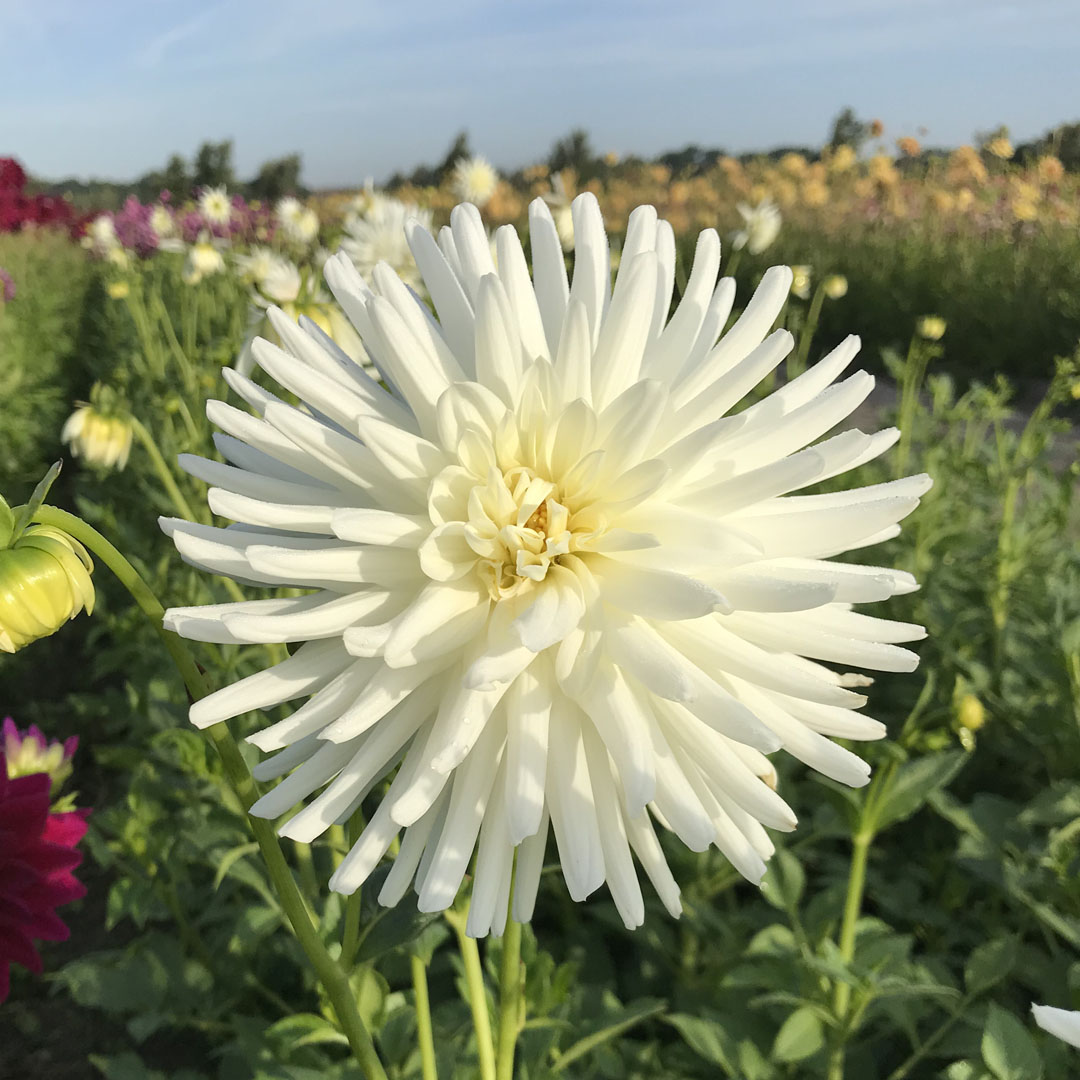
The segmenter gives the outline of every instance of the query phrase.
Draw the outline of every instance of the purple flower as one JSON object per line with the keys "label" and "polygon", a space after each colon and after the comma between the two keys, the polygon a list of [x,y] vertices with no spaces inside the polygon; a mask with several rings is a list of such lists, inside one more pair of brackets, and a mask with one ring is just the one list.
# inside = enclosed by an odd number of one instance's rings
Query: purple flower
{"label": "purple flower", "polygon": [[0,299],[6,303],[11,301],[15,298],[16,292],[16,287],[14,281],[9,273],[0,267]]}
{"label": "purple flower", "polygon": [[143,205],[133,196],[129,196],[121,210],[113,215],[114,226],[118,240],[127,249],[133,251],[140,257],[148,257],[158,248],[158,237],[150,223],[152,207]]}

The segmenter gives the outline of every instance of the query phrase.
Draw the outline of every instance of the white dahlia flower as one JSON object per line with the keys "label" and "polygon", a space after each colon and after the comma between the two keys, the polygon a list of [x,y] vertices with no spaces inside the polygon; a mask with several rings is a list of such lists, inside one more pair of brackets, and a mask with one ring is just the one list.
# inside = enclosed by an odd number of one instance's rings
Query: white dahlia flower
{"label": "white dahlia flower", "polygon": [[482,155],[468,158],[461,158],[455,164],[452,175],[452,187],[458,197],[479,207],[485,206],[494,194],[499,182],[499,173]]}
{"label": "white dahlia flower", "polygon": [[224,225],[230,223],[233,208],[225,186],[206,187],[200,194],[197,203],[199,211],[206,222],[213,224]]}
{"label": "white dahlia flower", "polygon": [[1032,1010],[1035,1020],[1039,1027],[1076,1048],[1080,1048],[1080,1012],[1061,1009],[1037,1004],[1032,1004]]}
{"label": "white dahlia flower", "polygon": [[326,279],[383,378],[376,383],[315,330],[271,313],[283,347],[256,341],[254,358],[300,407],[226,370],[251,413],[214,400],[207,405],[226,464],[185,455],[183,467],[211,485],[209,508],[237,524],[223,530],[172,519],[163,523],[186,562],[251,585],[310,589],[306,595],[170,610],[165,625],[187,638],[218,643],[303,642],[288,659],[195,703],[190,718],[199,727],[306,698],[292,714],[249,737],[268,757],[255,771],[261,781],[285,777],[251,812],[273,820],[306,802],[279,831],[310,842],[371,798],[366,828],[329,883],[338,892],[354,892],[403,834],[379,901],[392,906],[413,886],[425,912],[450,906],[476,851],[468,929],[474,936],[503,930],[516,848],[515,919],[530,919],[550,831],[571,897],[581,901],[605,882],[627,927],[642,923],[644,908],[634,855],[672,915],[680,912],[679,892],[654,831],[658,823],[697,852],[715,844],[747,878],[759,882],[773,848],[767,829],[793,830],[797,818],[776,791],[767,754],[783,747],[826,775],[853,786],[867,782],[868,765],[828,738],[880,739],[884,726],[858,714],[865,677],[835,672],[825,664],[910,672],[918,658],[898,644],[923,637],[922,628],[857,613],[852,606],[916,589],[906,572],[828,560],[893,536],[931,482],[924,476],[825,494],[792,494],[883,454],[898,433],[848,431],[816,443],[867,397],[875,380],[863,371],[835,383],[859,349],[852,337],[783,389],[736,414],[732,410],[792,349],[791,334],[770,329],[791,287],[788,267],[770,269],[739,319],[718,342],[734,300],[734,282],[717,279],[721,247],[715,231],[703,232],[681,304],[668,320],[676,257],[673,230],[648,206],[633,212],[614,286],[599,204],[588,193],[575,200],[576,268],[568,283],[559,235],[543,199],[531,204],[532,276],[513,227],[499,228],[497,272],[476,207],[458,205],[438,241],[413,222],[407,236],[438,318],[383,264],[369,286],[342,255],[326,262]]}
{"label": "white dahlia flower", "polygon": [[782,215],[777,205],[768,198],[753,207],[743,203],[737,204],[737,210],[743,219],[744,227],[732,235],[732,243],[735,251],[745,247],[753,254],[759,254],[771,245],[778,236],[782,223]]}
{"label": "white dahlia flower", "polygon": [[277,202],[275,211],[280,227],[288,240],[303,245],[311,244],[317,237],[319,229],[319,219],[317,214],[312,208],[305,206],[299,199],[288,195]]}
{"label": "white dahlia flower", "polygon": [[432,226],[432,212],[379,193],[372,193],[362,214],[350,214],[345,220],[345,232],[339,247],[350,259],[365,281],[370,282],[376,266],[384,262],[409,286],[415,289],[422,287],[423,282],[407,238],[407,228],[411,220],[427,230]]}

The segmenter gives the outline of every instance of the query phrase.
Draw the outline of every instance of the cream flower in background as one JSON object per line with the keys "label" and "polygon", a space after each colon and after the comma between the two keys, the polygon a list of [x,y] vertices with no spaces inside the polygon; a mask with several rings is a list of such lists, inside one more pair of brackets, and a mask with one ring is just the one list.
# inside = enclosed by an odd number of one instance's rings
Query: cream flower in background
{"label": "cream flower in background", "polygon": [[475,156],[470,158],[461,158],[456,162],[452,177],[452,187],[458,197],[481,208],[486,205],[494,194],[500,177],[494,167],[483,156]]}
{"label": "cream flower in background", "polygon": [[363,214],[352,214],[345,220],[345,234],[342,238],[340,247],[364,279],[370,282],[376,266],[381,262],[386,264],[408,285],[414,288],[422,287],[422,279],[406,237],[406,229],[411,220],[427,230],[432,226],[432,212],[379,193],[372,193],[367,199],[367,206]]}
{"label": "cream flower in background", "polygon": [[351,894],[400,840],[378,900],[392,906],[413,886],[424,912],[449,907],[472,865],[469,933],[502,932],[516,851],[513,918],[530,919],[551,831],[570,896],[580,901],[606,883],[627,927],[640,925],[645,911],[634,855],[672,915],[680,913],[679,891],[657,838],[657,824],[698,852],[715,844],[745,877],[759,882],[773,848],[767,829],[794,830],[797,817],[777,793],[768,754],[783,748],[839,783],[864,785],[869,766],[830,739],[881,739],[885,727],[858,713],[867,679],[846,667],[910,672],[918,658],[899,644],[923,637],[921,627],[872,617],[852,607],[916,589],[907,572],[829,560],[893,537],[931,483],[925,475],[825,494],[795,494],[885,453],[899,433],[849,431],[819,441],[867,398],[875,380],[863,371],[836,382],[859,350],[851,337],[798,378],[741,412],[731,411],[793,348],[790,333],[770,330],[791,288],[791,270],[774,266],[723,338],[736,293],[731,279],[717,281],[721,246],[714,230],[703,232],[678,310],[668,319],[676,262],[674,231],[647,206],[632,213],[614,286],[600,207],[590,193],[574,200],[575,276],[568,282],[558,231],[542,199],[530,206],[531,272],[513,227],[497,230],[497,271],[477,208],[459,205],[438,240],[412,222],[407,237],[437,313],[436,319],[387,265],[376,266],[370,287],[343,254],[327,261],[326,279],[382,376],[376,383],[315,328],[269,313],[282,347],[255,341],[254,359],[301,407],[228,370],[225,377],[252,410],[208,403],[225,463],[184,455],[182,466],[209,485],[210,510],[237,523],[220,529],[168,518],[162,523],[187,563],[250,585],[309,589],[305,595],[168,611],[166,626],[189,639],[221,643],[299,642],[290,658],[195,703],[190,720],[199,727],[295,701],[295,711],[249,737],[268,757],[255,770],[260,781],[283,778],[251,811],[272,820],[305,803],[281,826],[282,835],[309,842],[351,815],[371,793],[366,828],[329,883]]}
{"label": "cream flower in background", "polygon": [[319,221],[317,213],[294,197],[290,196],[282,199],[276,204],[275,211],[280,226],[287,239],[302,245],[310,244],[318,237]]}
{"label": "cream flower in background", "polygon": [[1080,1012],[1033,1004],[1032,1009],[1035,1020],[1039,1027],[1074,1047],[1080,1048]]}
{"label": "cream flower in background", "polygon": [[745,247],[753,254],[759,254],[771,245],[778,236],[782,222],[782,215],[776,204],[771,199],[765,199],[753,207],[745,203],[739,203],[736,208],[743,219],[744,227],[732,235],[732,244],[735,250]]}
{"label": "cream flower in background", "polygon": [[205,278],[221,272],[225,269],[225,262],[221,251],[204,237],[190,247],[182,274],[182,278],[186,284],[193,285],[197,284]]}
{"label": "cream flower in background", "polygon": [[212,224],[224,225],[230,222],[232,214],[232,205],[225,186],[205,188],[200,194],[197,205],[204,220]]}
{"label": "cream flower in background", "polygon": [[133,438],[133,431],[130,419],[127,415],[102,410],[88,402],[79,405],[66,421],[61,432],[61,441],[69,446],[72,454],[94,467],[107,470],[124,470],[129,457]]}

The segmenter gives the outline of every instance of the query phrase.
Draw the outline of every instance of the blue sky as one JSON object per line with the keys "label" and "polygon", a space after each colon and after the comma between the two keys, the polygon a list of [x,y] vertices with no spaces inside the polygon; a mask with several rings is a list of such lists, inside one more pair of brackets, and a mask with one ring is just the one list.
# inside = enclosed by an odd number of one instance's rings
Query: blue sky
{"label": "blue sky", "polygon": [[0,113],[0,155],[16,154],[34,174],[131,178],[163,163],[173,150],[189,157],[202,139],[234,138],[238,172],[250,175],[264,159],[300,150],[311,186],[350,185],[441,158],[456,130],[468,129],[473,147],[501,166],[514,167],[545,156],[553,140],[576,125],[588,129],[598,150],[650,153],[695,142],[739,151],[781,144],[820,144],[837,109],[849,103],[864,117],[881,117],[892,136],[928,129],[927,143],[953,144],[971,139],[973,131],[1007,123],[1018,141],[1080,116],[1075,51],[1080,35],[1080,4],[1073,0],[758,0],[752,4],[727,0],[548,0],[367,2],[363,0],[171,2],[152,0],[0,0],[0,71],[4,72],[5,100]]}

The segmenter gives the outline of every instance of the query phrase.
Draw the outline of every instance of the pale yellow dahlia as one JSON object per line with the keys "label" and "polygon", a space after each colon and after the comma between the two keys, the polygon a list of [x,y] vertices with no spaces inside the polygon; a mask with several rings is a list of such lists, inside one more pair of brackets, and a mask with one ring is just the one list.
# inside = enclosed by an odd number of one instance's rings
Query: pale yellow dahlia
{"label": "pale yellow dahlia", "polygon": [[407,236],[436,315],[384,264],[367,284],[344,255],[326,262],[326,279],[382,376],[376,383],[317,330],[271,314],[282,347],[256,341],[254,358],[299,406],[239,376],[230,380],[251,411],[209,402],[225,464],[185,455],[183,467],[210,484],[210,509],[237,524],[222,529],[171,519],[163,523],[186,562],[246,584],[307,589],[306,595],[170,610],[165,625],[190,639],[222,643],[298,642],[289,659],[198,701],[190,718],[199,727],[295,701],[295,711],[249,738],[270,756],[256,768],[261,781],[284,777],[251,811],[272,820],[302,803],[280,832],[310,842],[365,803],[368,825],[329,883],[351,894],[401,839],[379,901],[395,905],[412,886],[423,911],[446,909],[473,864],[469,933],[502,931],[516,852],[513,918],[529,920],[551,831],[570,895],[580,901],[606,882],[627,927],[645,916],[635,857],[672,915],[680,911],[679,891],[656,837],[657,824],[698,852],[715,843],[745,876],[759,882],[773,848],[767,830],[796,827],[765,755],[784,748],[831,778],[855,786],[867,782],[868,765],[829,738],[880,739],[884,726],[857,713],[866,679],[848,667],[910,672],[918,658],[899,644],[924,636],[921,627],[869,617],[853,607],[917,588],[909,573],[830,559],[893,537],[931,482],[924,476],[825,494],[797,493],[885,453],[898,432],[827,434],[868,396],[875,380],[863,371],[836,382],[855,357],[859,340],[850,337],[800,377],[748,408],[732,411],[792,350],[790,333],[770,330],[790,291],[791,270],[773,267],[726,335],[735,282],[718,278],[721,242],[711,229],[701,235],[689,280],[672,317],[675,236],[651,206],[633,212],[614,283],[600,206],[590,193],[574,200],[575,273],[568,281],[559,234],[543,199],[530,206],[531,270],[512,226],[497,230],[497,267],[476,207],[459,205],[437,240],[413,222]]}

